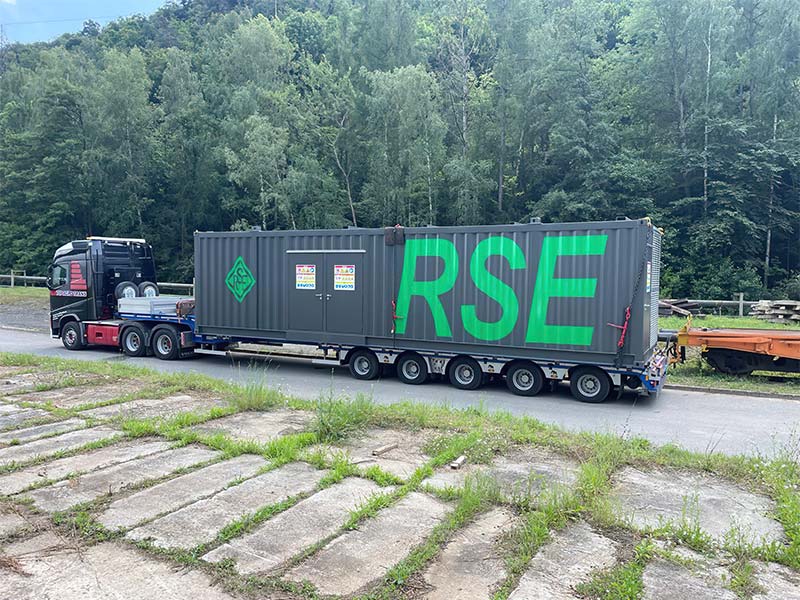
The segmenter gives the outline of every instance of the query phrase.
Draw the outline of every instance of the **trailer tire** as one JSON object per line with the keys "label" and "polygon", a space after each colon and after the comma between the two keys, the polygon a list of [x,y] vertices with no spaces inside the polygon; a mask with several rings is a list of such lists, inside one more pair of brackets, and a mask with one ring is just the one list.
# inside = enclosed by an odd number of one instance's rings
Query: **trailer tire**
{"label": "trailer tire", "polygon": [[479,364],[475,359],[467,356],[459,356],[449,362],[448,369],[448,375],[450,383],[458,389],[465,390],[475,390],[479,388],[483,382],[483,374]]}
{"label": "trailer tire", "polygon": [[416,385],[424,383],[428,378],[428,368],[427,363],[423,357],[417,353],[412,352],[401,355],[396,362],[398,379],[405,384]]}
{"label": "trailer tire", "polygon": [[130,357],[141,357],[146,355],[147,351],[146,337],[144,332],[139,326],[130,326],[123,330],[120,340],[120,345],[124,354]]}
{"label": "trailer tire", "polygon": [[131,298],[139,296],[139,290],[138,286],[134,283],[130,281],[123,281],[116,286],[114,294],[116,299],[118,300],[122,298]]}
{"label": "trailer tire", "polygon": [[68,350],[73,351],[81,350],[85,348],[86,344],[83,339],[83,335],[82,328],[79,322],[75,321],[70,321],[61,328],[61,338],[63,346]]}
{"label": "trailer tire", "polygon": [[173,327],[162,327],[154,332],[151,337],[152,349],[155,356],[162,360],[173,360],[179,358],[180,354],[180,344],[177,332]]}
{"label": "trailer tire", "polygon": [[380,374],[381,370],[381,366],[375,353],[367,349],[361,349],[354,352],[349,359],[348,365],[352,377],[361,380],[375,380]]}
{"label": "trailer tire", "polygon": [[574,398],[582,402],[591,403],[602,403],[607,399],[611,391],[612,385],[611,381],[607,373],[598,367],[588,366],[582,366],[574,369],[570,374],[570,390]]}
{"label": "trailer tire", "polygon": [[139,296],[144,297],[154,297],[159,296],[159,289],[157,284],[149,281],[145,281],[138,285],[138,290]]}
{"label": "trailer tire", "polygon": [[516,361],[510,365],[506,373],[506,383],[508,388],[513,394],[521,396],[534,396],[540,393],[544,386],[545,378],[541,368],[529,361]]}

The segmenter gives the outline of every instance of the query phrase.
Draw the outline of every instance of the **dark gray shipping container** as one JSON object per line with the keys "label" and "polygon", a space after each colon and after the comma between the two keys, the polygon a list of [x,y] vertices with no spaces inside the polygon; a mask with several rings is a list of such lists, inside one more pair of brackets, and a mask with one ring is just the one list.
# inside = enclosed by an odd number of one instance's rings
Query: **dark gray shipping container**
{"label": "dark gray shipping container", "polygon": [[[195,265],[196,333],[203,336],[395,350],[413,350],[500,358],[526,358],[542,363],[594,364],[641,368],[650,358],[657,342],[661,234],[648,219],[607,222],[486,226],[295,231],[199,232],[195,234]],[[624,345],[620,352],[618,344],[628,305],[632,308]]]}

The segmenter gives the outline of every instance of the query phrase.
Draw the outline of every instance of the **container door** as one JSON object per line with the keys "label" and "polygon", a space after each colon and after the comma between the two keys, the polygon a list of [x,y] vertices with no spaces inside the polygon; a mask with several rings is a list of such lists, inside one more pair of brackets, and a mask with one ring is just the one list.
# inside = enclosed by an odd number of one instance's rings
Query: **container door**
{"label": "container door", "polygon": [[326,329],[327,333],[350,334],[361,334],[363,330],[363,298],[364,284],[363,253],[353,252],[335,252],[325,254],[325,275],[326,293],[325,297],[326,317]]}
{"label": "container door", "polygon": [[288,275],[290,279],[288,287],[288,329],[298,331],[324,331],[325,282],[322,276],[324,268],[324,255],[317,253],[288,253]]}

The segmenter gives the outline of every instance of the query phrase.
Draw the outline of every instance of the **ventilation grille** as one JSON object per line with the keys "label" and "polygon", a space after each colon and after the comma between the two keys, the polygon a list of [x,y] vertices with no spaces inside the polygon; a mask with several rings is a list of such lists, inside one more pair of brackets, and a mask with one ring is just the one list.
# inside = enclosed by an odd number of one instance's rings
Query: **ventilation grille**
{"label": "ventilation grille", "polygon": [[661,232],[653,227],[652,264],[651,262],[650,315],[651,319],[650,328],[650,347],[653,348],[656,344],[658,340],[659,326],[659,309],[661,257]]}

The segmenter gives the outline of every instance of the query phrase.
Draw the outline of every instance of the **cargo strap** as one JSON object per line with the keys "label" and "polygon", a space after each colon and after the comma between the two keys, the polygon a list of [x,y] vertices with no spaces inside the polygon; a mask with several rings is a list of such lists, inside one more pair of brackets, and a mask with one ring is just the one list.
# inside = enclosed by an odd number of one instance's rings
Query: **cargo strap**
{"label": "cargo strap", "polygon": [[640,267],[633,291],[630,302],[625,309],[625,314],[623,324],[619,325],[611,323],[606,324],[610,326],[621,330],[617,345],[617,351],[614,363],[615,367],[620,368],[622,365],[622,357],[626,341],[627,333],[632,313],[632,307],[640,288],[647,261],[646,255]]}

